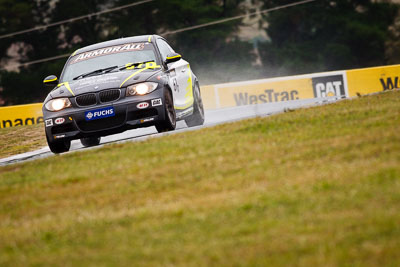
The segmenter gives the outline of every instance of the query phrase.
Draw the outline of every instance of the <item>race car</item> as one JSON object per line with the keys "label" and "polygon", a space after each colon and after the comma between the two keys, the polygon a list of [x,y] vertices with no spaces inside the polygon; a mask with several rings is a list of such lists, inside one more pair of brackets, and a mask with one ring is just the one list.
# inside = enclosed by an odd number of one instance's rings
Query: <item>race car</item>
{"label": "race car", "polygon": [[158,132],[170,131],[175,129],[177,120],[184,120],[189,127],[200,125],[204,124],[204,112],[198,79],[192,71],[188,62],[172,49],[165,39],[157,35],[146,35],[113,40],[95,44],[77,50],[68,59],[63,69],[59,80],[54,74],[44,78],[44,84],[53,88],[46,98],[42,107],[45,124],[45,129],[48,146],[53,153],[62,153],[70,150],[71,140],[79,139],[84,147],[99,145],[102,136],[106,136],[141,127],[155,126]]}

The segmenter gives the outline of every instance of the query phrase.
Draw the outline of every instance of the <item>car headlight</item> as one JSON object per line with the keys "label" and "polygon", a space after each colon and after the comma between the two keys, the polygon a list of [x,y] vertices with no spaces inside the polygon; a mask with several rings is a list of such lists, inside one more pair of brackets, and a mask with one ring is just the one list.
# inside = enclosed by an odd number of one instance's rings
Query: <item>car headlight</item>
{"label": "car headlight", "polygon": [[67,98],[59,98],[48,101],[45,105],[46,109],[50,111],[59,111],[63,109],[71,106],[71,103],[69,99]]}
{"label": "car headlight", "polygon": [[157,87],[158,85],[158,83],[152,82],[143,82],[145,83],[141,83],[128,86],[126,92],[126,96],[143,95],[153,92]]}

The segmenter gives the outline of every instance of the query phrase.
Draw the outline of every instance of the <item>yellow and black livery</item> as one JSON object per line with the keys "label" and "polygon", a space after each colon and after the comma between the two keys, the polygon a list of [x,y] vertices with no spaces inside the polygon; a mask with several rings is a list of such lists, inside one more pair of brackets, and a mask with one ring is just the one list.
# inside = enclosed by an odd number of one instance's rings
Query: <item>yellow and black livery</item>
{"label": "yellow and black livery", "polygon": [[155,126],[158,132],[175,130],[177,120],[184,120],[189,127],[204,124],[204,113],[198,80],[187,62],[179,54],[175,52],[165,39],[156,34],[117,39],[92,45],[77,50],[68,59],[59,78],[53,75],[46,77],[43,82],[48,87],[53,88],[44,101],[43,108],[46,136],[51,152],[60,153],[69,151],[71,140],[80,139],[83,146],[91,146],[99,144],[102,136],[118,133],[134,128]]}

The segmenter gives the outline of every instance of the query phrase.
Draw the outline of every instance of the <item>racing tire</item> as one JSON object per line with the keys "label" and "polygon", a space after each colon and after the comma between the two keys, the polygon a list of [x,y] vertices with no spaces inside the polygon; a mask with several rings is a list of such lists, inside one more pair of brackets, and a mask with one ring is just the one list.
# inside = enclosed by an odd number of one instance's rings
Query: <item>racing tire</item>
{"label": "racing tire", "polygon": [[192,127],[202,125],[204,124],[205,117],[204,116],[204,109],[202,100],[199,87],[197,83],[196,82],[194,93],[193,114],[186,118],[185,117],[185,121],[188,127]]}
{"label": "racing tire", "polygon": [[47,142],[50,149],[52,153],[58,154],[63,153],[69,151],[71,143],[71,142],[69,139],[68,141],[66,140],[50,142],[47,136],[46,134],[46,136]]}
{"label": "racing tire", "polygon": [[81,138],[80,140],[81,144],[85,147],[89,147],[96,146],[100,144],[101,137],[88,137],[86,138]]}
{"label": "racing tire", "polygon": [[176,127],[176,114],[174,106],[173,99],[171,92],[167,89],[165,89],[164,92],[164,103],[165,120],[157,123],[155,125],[156,128],[159,133],[174,130]]}

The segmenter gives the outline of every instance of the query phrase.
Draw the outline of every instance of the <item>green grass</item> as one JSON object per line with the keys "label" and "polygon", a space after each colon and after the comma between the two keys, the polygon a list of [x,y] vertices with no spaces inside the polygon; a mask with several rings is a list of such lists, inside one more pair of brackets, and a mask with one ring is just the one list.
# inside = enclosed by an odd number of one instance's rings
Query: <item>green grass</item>
{"label": "green grass", "polygon": [[400,92],[397,91],[319,107],[299,110],[266,118],[258,118],[196,131],[157,138],[138,143],[113,144],[94,150],[73,153],[0,168],[0,266],[157,266],[162,265],[185,266],[400,266]]}
{"label": "green grass", "polygon": [[44,124],[35,124],[37,125],[21,126],[0,129],[0,143],[1,147],[0,152],[0,158],[4,158],[9,156],[35,150],[43,147],[47,145],[45,135],[44,128]]}

